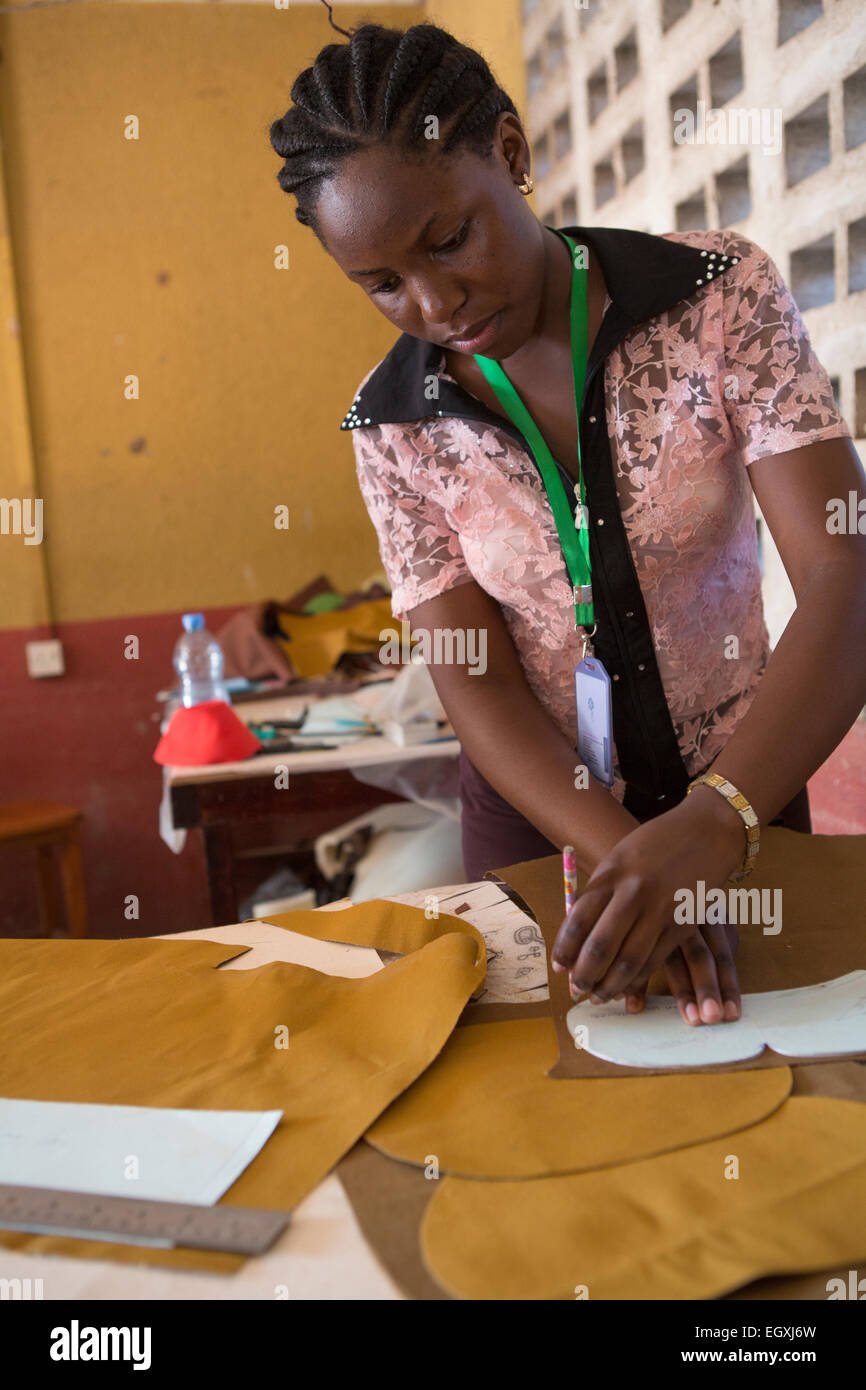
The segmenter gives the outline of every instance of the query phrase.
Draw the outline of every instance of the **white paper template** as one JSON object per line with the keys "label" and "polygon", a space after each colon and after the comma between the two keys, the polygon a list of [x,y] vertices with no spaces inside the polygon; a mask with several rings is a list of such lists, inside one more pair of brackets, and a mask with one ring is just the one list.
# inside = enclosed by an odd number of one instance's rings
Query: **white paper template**
{"label": "white paper template", "polygon": [[827,982],[803,988],[742,995],[742,1014],[738,1021],[691,1027],[682,1020],[673,997],[649,996],[641,1014],[626,1014],[624,1001],[595,1006],[586,1001],[573,1007],[567,1014],[567,1025],[577,1046],[604,1060],[630,1067],[666,1067],[711,1065],[748,1059],[759,1055],[766,1045],[783,1056],[801,1058],[866,1052],[866,971],[858,970]]}
{"label": "white paper template", "polygon": [[282,1116],[282,1111],[216,1111],[59,1102],[0,1098],[0,1183],[60,1189],[102,1195],[182,1202],[205,1206],[214,1205],[261,1150]]}

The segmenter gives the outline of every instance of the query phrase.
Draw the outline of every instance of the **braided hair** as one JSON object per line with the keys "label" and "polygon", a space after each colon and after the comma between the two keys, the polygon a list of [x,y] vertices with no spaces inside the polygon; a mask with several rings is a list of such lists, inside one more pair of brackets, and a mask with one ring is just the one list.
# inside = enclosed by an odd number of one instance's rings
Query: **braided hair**
{"label": "braided hair", "polygon": [[[434,149],[447,155],[466,148],[484,158],[490,154],[499,113],[518,113],[508,94],[499,87],[483,56],[429,21],[401,30],[366,22],[350,34],[348,44],[329,44],[321,49],[313,65],[300,73],[291,89],[292,108],[270,126],[270,144],[285,162],[276,177],[282,189],[296,198],[296,219],[322,237],[314,213],[323,181],[334,176],[343,160],[377,143],[387,142],[406,158],[420,157]],[[432,128],[438,133],[435,143],[427,136]],[[430,125],[429,117],[437,117],[438,128]]]}

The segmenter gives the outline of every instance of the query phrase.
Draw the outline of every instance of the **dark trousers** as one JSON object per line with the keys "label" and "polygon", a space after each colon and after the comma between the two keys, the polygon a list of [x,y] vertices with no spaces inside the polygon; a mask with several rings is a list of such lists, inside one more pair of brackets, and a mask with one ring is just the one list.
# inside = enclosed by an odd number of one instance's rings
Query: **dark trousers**
{"label": "dark trousers", "polygon": [[[520,813],[501,797],[461,751],[459,762],[459,791],[462,813],[462,848],[467,881],[480,880],[486,871],[561,852]],[[808,794],[805,785],[770,824],[779,825],[808,834],[812,831]]]}

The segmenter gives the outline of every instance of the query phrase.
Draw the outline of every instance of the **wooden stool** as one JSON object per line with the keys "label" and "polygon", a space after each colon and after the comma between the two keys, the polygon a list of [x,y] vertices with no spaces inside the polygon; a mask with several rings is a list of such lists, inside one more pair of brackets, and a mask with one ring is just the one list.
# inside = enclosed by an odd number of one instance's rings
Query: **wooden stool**
{"label": "wooden stool", "polygon": [[74,807],[54,802],[33,800],[0,804],[0,851],[28,844],[36,850],[40,913],[44,936],[63,935],[58,928],[58,906],[53,863],[54,851],[58,854],[68,933],[72,937],[86,937],[87,927],[79,828],[82,813]]}

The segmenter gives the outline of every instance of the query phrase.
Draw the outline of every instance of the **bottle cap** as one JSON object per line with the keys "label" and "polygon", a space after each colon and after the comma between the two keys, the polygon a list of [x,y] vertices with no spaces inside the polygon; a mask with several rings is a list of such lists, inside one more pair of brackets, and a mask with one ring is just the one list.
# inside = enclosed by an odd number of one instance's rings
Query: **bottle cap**
{"label": "bottle cap", "polygon": [[183,627],[186,632],[191,632],[204,630],[205,622],[203,613],[187,613],[182,615],[182,623]]}

